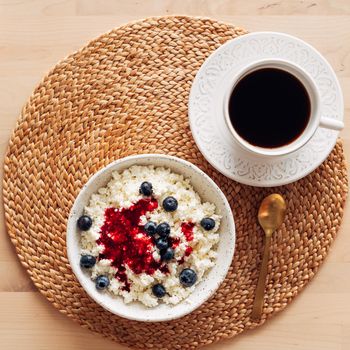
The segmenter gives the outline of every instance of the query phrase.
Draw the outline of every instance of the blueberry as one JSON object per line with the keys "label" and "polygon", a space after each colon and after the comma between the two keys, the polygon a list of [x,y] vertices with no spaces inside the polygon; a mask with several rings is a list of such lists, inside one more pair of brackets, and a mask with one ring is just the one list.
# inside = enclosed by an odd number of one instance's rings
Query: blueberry
{"label": "blueberry", "polygon": [[166,292],[166,291],[165,287],[161,284],[156,284],[152,287],[152,291],[155,296],[159,298],[161,298],[165,296]]}
{"label": "blueberry", "polygon": [[151,236],[155,234],[156,232],[156,230],[157,226],[155,222],[151,221],[147,222],[144,226],[144,229],[147,234]]}
{"label": "blueberry", "polygon": [[80,261],[80,266],[84,268],[90,268],[94,266],[96,262],[96,258],[94,256],[90,255],[82,255]]}
{"label": "blueberry", "polygon": [[145,196],[151,196],[153,192],[153,188],[151,183],[146,181],[142,183],[139,190],[140,194],[143,194]]}
{"label": "blueberry", "polygon": [[164,261],[169,261],[174,258],[174,251],[173,249],[169,247],[170,248],[165,249],[160,252],[161,254],[161,260]]}
{"label": "blueberry", "polygon": [[197,280],[197,275],[195,271],[189,268],[185,268],[180,274],[179,278],[182,285],[186,287],[190,287],[194,285]]}
{"label": "blueberry", "polygon": [[168,240],[165,238],[159,238],[156,242],[156,246],[159,250],[163,250],[168,248],[169,244]]}
{"label": "blueberry", "polygon": [[90,229],[92,225],[92,219],[88,216],[87,215],[83,215],[78,219],[77,224],[80,230],[86,231]]}
{"label": "blueberry", "polygon": [[170,227],[168,223],[164,222],[158,225],[156,229],[156,233],[159,234],[160,237],[164,238],[168,236],[169,236],[170,232]]}
{"label": "blueberry", "polygon": [[96,287],[98,290],[102,290],[108,287],[108,286],[110,282],[107,276],[103,275],[101,275],[96,278]]}
{"label": "blueberry", "polygon": [[165,211],[170,212],[171,212],[175,211],[178,207],[178,202],[174,197],[170,196],[164,199],[162,204]]}
{"label": "blueberry", "polygon": [[200,223],[203,228],[208,231],[213,229],[215,226],[215,221],[211,218],[210,218],[206,217],[208,218],[203,218]]}

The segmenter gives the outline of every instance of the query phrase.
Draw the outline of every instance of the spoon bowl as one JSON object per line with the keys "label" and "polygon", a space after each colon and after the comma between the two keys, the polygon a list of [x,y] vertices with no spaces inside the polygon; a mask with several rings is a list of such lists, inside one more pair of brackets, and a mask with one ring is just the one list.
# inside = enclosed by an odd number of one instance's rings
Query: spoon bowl
{"label": "spoon bowl", "polygon": [[284,220],[286,208],[286,204],[283,198],[280,194],[275,193],[268,196],[264,198],[260,206],[258,214],[258,220],[266,235],[272,235],[273,232],[281,226]]}

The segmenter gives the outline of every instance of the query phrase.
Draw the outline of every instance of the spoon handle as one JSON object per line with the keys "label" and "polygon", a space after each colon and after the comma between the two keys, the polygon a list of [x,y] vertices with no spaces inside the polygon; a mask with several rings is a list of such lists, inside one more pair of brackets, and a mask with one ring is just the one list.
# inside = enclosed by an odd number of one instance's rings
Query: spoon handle
{"label": "spoon handle", "polygon": [[265,288],[267,272],[269,256],[270,244],[271,239],[271,235],[266,235],[265,238],[265,243],[263,256],[261,264],[260,273],[256,290],[252,313],[251,318],[255,320],[259,320],[261,316],[263,307],[264,296],[264,292]]}

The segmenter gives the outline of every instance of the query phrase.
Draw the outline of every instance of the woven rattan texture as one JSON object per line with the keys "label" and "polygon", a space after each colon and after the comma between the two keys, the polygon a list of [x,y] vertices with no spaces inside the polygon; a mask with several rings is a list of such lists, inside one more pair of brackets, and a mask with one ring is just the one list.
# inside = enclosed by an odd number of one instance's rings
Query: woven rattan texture
{"label": "woven rattan texture", "polygon": [[[56,308],[85,327],[126,345],[142,348],[173,349],[190,349],[238,334],[257,325],[249,320],[258,273],[263,236],[256,219],[258,205],[265,195],[277,190],[285,196],[288,206],[287,217],[279,233],[273,238],[264,312],[261,323],[290,303],[293,299],[314,276],[327,254],[341,222],[347,189],[347,179],[342,146],[339,142],[325,163],[309,176],[295,183],[276,189],[263,189],[240,185],[217,172],[205,160],[194,143],[188,124],[187,106],[190,87],[197,70],[212,51],[228,40],[246,32],[242,29],[212,20],[186,17],[164,17],[128,24],[103,35],[60,63],[49,73],[35,90],[24,108],[11,140],[5,162],[4,199],[7,227],[20,259],[37,287]],[[178,156],[194,163],[211,176],[222,189],[232,206],[237,230],[237,243],[235,257],[227,277],[214,297],[193,313],[179,320],[157,324],[138,323],[117,317],[104,310],[89,298],[74,277],[67,261],[65,239],[66,221],[73,202],[82,186],[92,174],[115,159],[138,153],[163,153]]]}

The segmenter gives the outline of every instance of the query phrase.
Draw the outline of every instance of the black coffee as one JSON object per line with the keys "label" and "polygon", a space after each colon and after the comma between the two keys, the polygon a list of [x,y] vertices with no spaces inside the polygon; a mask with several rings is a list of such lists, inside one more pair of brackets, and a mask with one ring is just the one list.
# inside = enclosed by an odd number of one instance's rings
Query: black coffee
{"label": "black coffee", "polygon": [[311,108],[309,95],[301,82],[291,74],[281,69],[269,68],[265,68],[251,72],[239,81],[232,93],[229,100],[229,114],[231,122],[234,128],[239,135],[248,142],[253,145],[266,148],[274,148],[283,146],[290,143],[300,136],[306,127],[309,121]]}

